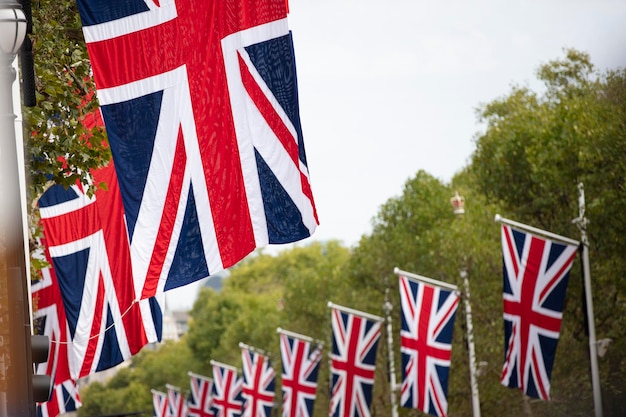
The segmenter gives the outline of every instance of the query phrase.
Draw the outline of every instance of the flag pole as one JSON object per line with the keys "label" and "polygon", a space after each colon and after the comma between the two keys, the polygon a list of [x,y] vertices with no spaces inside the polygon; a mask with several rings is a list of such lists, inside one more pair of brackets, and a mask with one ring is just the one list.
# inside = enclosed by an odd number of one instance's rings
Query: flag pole
{"label": "flag pole", "polygon": [[603,417],[600,380],[599,377],[598,365],[597,344],[595,330],[593,303],[591,288],[589,254],[588,248],[589,244],[586,230],[587,230],[588,219],[585,216],[585,204],[584,187],[583,183],[578,183],[579,195],[579,216],[571,221],[579,228],[581,234],[583,271],[584,285],[589,337],[589,345],[590,363],[593,391],[594,399],[595,417]]}
{"label": "flag pole", "polygon": [[393,343],[392,330],[392,324],[391,311],[393,307],[388,298],[389,289],[385,289],[385,301],[383,307],[385,314],[388,349],[390,388],[391,409],[392,417],[398,417],[398,410],[396,394],[398,387],[396,382],[395,367]]}
{"label": "flag pole", "polygon": [[[472,402],[473,417],[481,417],[479,394],[479,390],[477,376],[477,371],[475,350],[473,334],[472,314],[470,300],[470,289],[466,264],[464,259],[463,266],[460,271],[460,276],[463,280],[465,294],[464,301],[466,317],[467,337],[468,353],[469,357],[470,379],[470,383]],[[465,214],[464,205],[464,198],[455,191],[455,195],[450,201],[454,209],[454,213],[458,218]]]}

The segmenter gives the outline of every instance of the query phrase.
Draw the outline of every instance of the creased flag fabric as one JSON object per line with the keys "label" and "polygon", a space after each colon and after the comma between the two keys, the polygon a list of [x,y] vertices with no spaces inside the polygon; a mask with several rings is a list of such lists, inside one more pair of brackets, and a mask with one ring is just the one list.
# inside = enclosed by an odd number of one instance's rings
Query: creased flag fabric
{"label": "creased flag fabric", "polygon": [[268,357],[246,346],[242,346],[242,366],[243,374],[242,397],[243,401],[242,408],[242,417],[269,417],[273,406],[275,391],[275,372],[271,365]]}
{"label": "creased flag fabric", "polygon": [[[37,364],[36,373],[50,375],[53,386],[53,392],[49,401],[37,404],[38,415],[45,417],[54,417],[61,413],[68,411],[73,411],[80,406],[80,402],[76,385],[70,374],[68,350],[68,343],[72,341],[56,276],[52,268],[48,267],[41,270],[39,279],[32,283],[31,290],[33,305],[38,308],[33,314],[35,333],[48,336],[50,343],[48,359],[45,363]],[[46,262],[51,263],[50,257],[45,245],[45,239],[41,239],[40,244],[44,250]]]}
{"label": "creased flag fabric", "polygon": [[451,358],[452,338],[455,316],[459,301],[459,294],[455,291],[416,281],[404,276],[400,275],[399,280],[401,307],[401,353],[402,367],[401,406],[408,408],[415,408],[432,415],[442,417],[447,415],[448,403],[447,399],[448,379]]}
{"label": "creased flag fabric", "polygon": [[90,197],[80,183],[67,189],[60,185],[51,186],[38,200],[39,211],[46,243],[59,286],[71,339],[68,352],[71,378],[77,379],[114,366],[138,352],[146,343],[160,341],[162,315],[160,306],[155,298],[137,301],[134,290],[124,215],[113,165],[92,172],[93,180],[97,183],[106,182],[108,190],[99,189]]}
{"label": "creased flag fabric", "polygon": [[329,411],[329,415],[333,417],[369,417],[376,364],[377,347],[381,329],[381,320],[372,320],[362,315],[340,310],[332,306],[332,343],[331,366],[331,395]]}
{"label": "creased flag fabric", "polygon": [[282,417],[312,417],[317,388],[317,381],[322,355],[322,350],[320,346],[311,349],[311,342],[282,333],[280,333],[280,344],[282,363]]}
{"label": "creased flag fabric", "polygon": [[153,400],[154,417],[170,417],[170,409],[168,397],[168,394],[156,390],[152,390]]}
{"label": "creased flag fabric", "polygon": [[168,398],[169,408],[169,417],[187,417],[187,401],[183,393],[178,388],[168,384],[166,385]]}
{"label": "creased flag fabric", "polygon": [[110,0],[77,0],[85,37],[126,212],[137,292],[142,298],[201,279],[233,265],[256,248],[269,243],[279,244],[297,241],[311,236],[318,223],[309,177],[300,122],[296,73],[291,33],[288,28],[285,0],[222,0],[211,2],[184,0]]}
{"label": "creased flag fabric", "polygon": [[506,386],[521,389],[526,395],[546,400],[550,398],[550,378],[558,341],[569,274],[578,249],[575,245],[557,242],[522,231],[503,224],[501,231],[503,258],[503,305],[505,348],[505,359],[501,376],[501,383]]}
{"label": "creased flag fabric", "polygon": [[243,379],[237,376],[236,369],[226,365],[213,361],[213,406],[215,417],[240,417],[242,412],[242,391]]}
{"label": "creased flag fabric", "polygon": [[215,415],[212,408],[213,400],[213,381],[211,378],[189,372],[190,382],[190,399],[188,402],[188,417],[214,417]]}

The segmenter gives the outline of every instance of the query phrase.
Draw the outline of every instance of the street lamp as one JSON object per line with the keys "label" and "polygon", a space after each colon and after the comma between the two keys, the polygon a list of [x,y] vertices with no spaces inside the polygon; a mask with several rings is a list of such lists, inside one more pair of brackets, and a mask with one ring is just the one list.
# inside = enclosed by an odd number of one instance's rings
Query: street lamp
{"label": "street lamp", "polygon": [[0,189],[2,193],[0,200],[0,370],[0,416],[35,416],[35,404],[31,385],[33,381],[33,368],[31,350],[31,333],[28,285],[26,275],[26,262],[24,244],[24,235],[17,149],[16,140],[16,130],[12,88],[16,78],[16,72],[12,65],[25,37],[27,30],[27,19],[20,5],[14,0],[0,0]]}
{"label": "street lamp", "polygon": [[[473,336],[472,314],[470,300],[470,290],[467,270],[464,264],[460,271],[460,276],[463,280],[465,294],[464,301],[466,315],[469,361],[473,417],[481,417],[478,385],[477,378],[477,371],[475,351]],[[464,206],[465,202],[463,197],[456,191],[454,197],[450,201],[454,210],[454,214],[461,217],[465,212]]]}

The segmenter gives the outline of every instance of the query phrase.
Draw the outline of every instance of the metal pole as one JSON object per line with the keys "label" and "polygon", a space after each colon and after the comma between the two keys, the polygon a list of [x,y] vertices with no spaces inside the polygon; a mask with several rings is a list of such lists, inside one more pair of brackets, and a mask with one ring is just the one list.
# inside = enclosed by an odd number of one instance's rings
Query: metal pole
{"label": "metal pole", "polygon": [[590,364],[593,390],[594,399],[595,417],[602,417],[603,415],[600,380],[599,377],[598,365],[597,344],[595,330],[594,314],[590,275],[589,253],[588,251],[589,243],[586,231],[588,220],[585,216],[585,205],[584,188],[583,183],[579,183],[578,187],[579,191],[579,217],[572,221],[579,229],[581,233],[583,269],[587,319],[588,323]]}
{"label": "metal pole", "polygon": [[385,294],[386,299],[383,308],[385,312],[387,339],[388,346],[390,387],[391,413],[392,417],[398,417],[398,410],[396,394],[398,387],[396,383],[395,366],[393,344],[391,311],[393,307],[391,303],[388,300],[388,289],[386,289]]}
{"label": "metal pole", "polygon": [[472,317],[470,299],[470,290],[467,270],[461,269],[460,274],[463,281],[465,292],[465,298],[464,300],[467,326],[468,348],[469,354],[470,376],[472,401],[473,417],[481,417],[477,375],[475,350],[473,336],[473,332]]}

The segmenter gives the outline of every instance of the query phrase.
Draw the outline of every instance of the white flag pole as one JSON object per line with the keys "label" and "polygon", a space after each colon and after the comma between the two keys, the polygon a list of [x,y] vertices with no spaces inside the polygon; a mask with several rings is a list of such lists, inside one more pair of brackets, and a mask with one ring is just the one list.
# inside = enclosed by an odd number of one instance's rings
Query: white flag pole
{"label": "white flag pole", "polygon": [[597,345],[595,330],[594,314],[590,275],[589,253],[588,249],[589,245],[586,229],[589,220],[585,216],[585,200],[583,183],[579,183],[578,187],[579,191],[579,216],[571,221],[579,228],[581,235],[583,272],[586,306],[586,311],[588,324],[590,364],[593,390],[594,399],[595,417],[603,417],[600,378],[599,380]]}
{"label": "white flag pole", "polygon": [[398,386],[396,382],[393,340],[391,311],[393,307],[391,303],[388,299],[388,295],[389,289],[387,288],[385,292],[385,302],[383,306],[385,313],[386,326],[388,349],[389,370],[390,386],[391,412],[392,417],[398,417],[398,410],[396,392],[398,390]]}
{"label": "white flag pole", "polygon": [[398,275],[404,276],[419,281],[429,284],[449,289],[455,291],[459,288],[455,285],[451,284],[441,281],[419,275],[401,270],[397,267],[394,268],[394,273]]}

